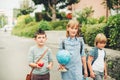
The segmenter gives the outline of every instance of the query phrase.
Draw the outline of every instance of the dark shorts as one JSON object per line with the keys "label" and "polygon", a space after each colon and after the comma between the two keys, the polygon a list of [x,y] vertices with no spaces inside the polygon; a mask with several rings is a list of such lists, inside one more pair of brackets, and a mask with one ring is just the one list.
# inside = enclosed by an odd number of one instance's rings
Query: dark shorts
{"label": "dark shorts", "polygon": [[41,75],[36,74],[32,74],[31,80],[50,80],[50,74],[48,72],[47,74]]}

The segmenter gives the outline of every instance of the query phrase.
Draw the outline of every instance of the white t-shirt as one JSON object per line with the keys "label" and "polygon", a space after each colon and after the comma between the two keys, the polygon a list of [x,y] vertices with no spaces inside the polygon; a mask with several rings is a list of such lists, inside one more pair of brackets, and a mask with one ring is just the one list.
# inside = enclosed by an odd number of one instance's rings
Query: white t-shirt
{"label": "white t-shirt", "polygon": [[104,70],[104,60],[105,54],[104,50],[102,50],[98,49],[98,56],[94,63],[93,62],[92,69],[95,71],[103,72]]}

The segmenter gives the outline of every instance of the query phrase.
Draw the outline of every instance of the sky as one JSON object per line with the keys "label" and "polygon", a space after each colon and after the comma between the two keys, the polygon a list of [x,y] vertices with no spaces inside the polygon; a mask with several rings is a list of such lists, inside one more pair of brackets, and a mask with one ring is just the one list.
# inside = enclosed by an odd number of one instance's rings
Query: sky
{"label": "sky", "polygon": [[[11,16],[12,14],[13,7],[14,8],[19,8],[21,1],[24,1],[22,0],[0,0],[0,11],[4,11],[6,15]],[[38,5],[36,10],[35,11],[35,12],[40,11],[44,8],[43,7],[42,5]]]}
{"label": "sky", "polygon": [[20,1],[20,0],[0,0],[0,12],[4,13],[8,18],[8,24],[12,24],[12,20],[13,14],[12,15],[13,9],[14,8],[19,8],[20,3],[19,5]]}
{"label": "sky", "polygon": [[7,16],[11,16],[12,14],[12,9],[15,8],[19,8],[19,6],[20,0],[0,0],[0,11],[3,11]]}

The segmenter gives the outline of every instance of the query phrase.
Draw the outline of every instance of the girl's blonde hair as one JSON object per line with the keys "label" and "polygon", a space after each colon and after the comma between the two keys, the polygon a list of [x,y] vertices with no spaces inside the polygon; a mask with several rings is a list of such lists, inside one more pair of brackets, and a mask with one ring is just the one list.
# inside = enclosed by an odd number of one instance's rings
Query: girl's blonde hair
{"label": "girl's blonde hair", "polygon": [[106,45],[107,40],[106,36],[102,33],[98,33],[100,34],[97,34],[95,38],[94,45],[97,46],[97,43],[105,43]]}
{"label": "girl's blonde hair", "polygon": [[[77,26],[78,27],[78,31],[76,35],[78,38],[80,35],[80,25],[78,21],[76,20],[70,20],[67,25],[66,28],[66,29],[70,27],[74,27]],[[70,31],[66,30],[66,37],[69,37],[69,32]]]}

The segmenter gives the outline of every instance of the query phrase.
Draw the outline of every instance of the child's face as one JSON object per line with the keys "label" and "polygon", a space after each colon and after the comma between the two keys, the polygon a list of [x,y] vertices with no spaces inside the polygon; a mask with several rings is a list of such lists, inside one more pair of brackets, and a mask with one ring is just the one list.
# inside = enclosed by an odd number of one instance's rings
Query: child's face
{"label": "child's face", "polygon": [[68,27],[67,30],[69,33],[70,38],[71,37],[75,37],[78,31],[78,27],[76,26],[72,27]]}
{"label": "child's face", "polygon": [[36,44],[37,42],[38,46],[43,46],[45,43],[47,39],[45,34],[41,34],[37,35],[37,37],[35,38]]}
{"label": "child's face", "polygon": [[101,49],[105,47],[106,43],[107,42],[98,42],[97,45],[97,47]]}

